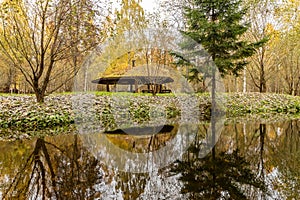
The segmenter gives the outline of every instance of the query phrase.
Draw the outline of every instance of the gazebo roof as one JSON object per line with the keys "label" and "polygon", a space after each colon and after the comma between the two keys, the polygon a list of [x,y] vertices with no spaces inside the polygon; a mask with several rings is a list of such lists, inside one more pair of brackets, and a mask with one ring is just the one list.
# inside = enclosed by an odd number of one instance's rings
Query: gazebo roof
{"label": "gazebo roof", "polygon": [[144,84],[142,85],[151,84],[163,84],[173,82],[175,81],[170,77],[164,76],[120,76],[118,77],[103,77],[92,81],[92,83],[101,84],[107,84],[111,85],[116,84],[128,85],[137,83],[138,84]]}

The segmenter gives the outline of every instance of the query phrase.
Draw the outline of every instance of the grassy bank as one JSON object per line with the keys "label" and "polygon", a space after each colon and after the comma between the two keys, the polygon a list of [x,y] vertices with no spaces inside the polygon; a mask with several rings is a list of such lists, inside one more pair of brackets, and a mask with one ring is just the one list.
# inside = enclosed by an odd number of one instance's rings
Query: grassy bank
{"label": "grassy bank", "polygon": [[292,115],[300,113],[300,96],[294,96],[282,94],[274,94],[268,93],[264,94],[258,93],[246,93],[248,94],[240,93],[236,93],[232,94],[226,94],[226,106],[227,116],[231,117],[232,116],[239,116],[249,114],[259,114],[263,115],[278,114],[292,114]]}
{"label": "grassy bank", "polygon": [[[211,100],[208,94],[197,94],[194,98],[184,95],[165,94],[154,97],[150,95],[140,94],[129,95],[131,94],[96,93],[96,94],[79,95],[69,94],[57,94],[46,97],[45,104],[41,104],[35,103],[35,97],[24,95],[0,95],[0,128],[8,128],[12,130],[25,131],[34,131],[57,127],[67,126],[71,124],[86,123],[90,121],[94,121],[98,123],[105,129],[118,127],[119,125],[130,126],[130,124],[137,124],[150,123],[155,124],[164,122],[164,119],[172,119],[179,118],[188,121],[195,116],[201,116],[201,119],[209,119]],[[236,117],[248,115],[263,116],[270,116],[275,114],[286,115],[296,115],[300,114],[300,97],[277,94],[271,94],[249,93],[245,94],[239,93],[225,94],[218,96],[218,102],[226,112],[227,117]],[[182,118],[183,114],[185,119]]]}

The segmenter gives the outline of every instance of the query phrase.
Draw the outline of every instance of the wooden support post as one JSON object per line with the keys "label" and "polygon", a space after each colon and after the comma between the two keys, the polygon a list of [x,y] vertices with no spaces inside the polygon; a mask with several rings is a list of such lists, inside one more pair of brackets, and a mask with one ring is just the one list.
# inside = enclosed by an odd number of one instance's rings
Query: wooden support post
{"label": "wooden support post", "polygon": [[109,88],[109,84],[106,84],[106,90],[108,93],[110,89]]}
{"label": "wooden support post", "polygon": [[138,87],[137,80],[135,80],[135,90],[136,94],[138,91]]}
{"label": "wooden support post", "polygon": [[133,86],[134,85],[130,84],[130,92],[133,92]]}

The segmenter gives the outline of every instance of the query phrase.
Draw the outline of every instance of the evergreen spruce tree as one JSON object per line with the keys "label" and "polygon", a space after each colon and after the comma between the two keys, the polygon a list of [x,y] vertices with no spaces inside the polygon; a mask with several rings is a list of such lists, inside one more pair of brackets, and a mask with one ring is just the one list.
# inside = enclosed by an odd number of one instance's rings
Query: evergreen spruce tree
{"label": "evergreen spruce tree", "polygon": [[[264,39],[255,43],[244,40],[242,36],[247,30],[249,26],[243,19],[244,15],[247,13],[247,9],[242,5],[243,0],[190,0],[188,4],[185,7],[184,15],[186,19],[186,29],[182,31],[183,34],[193,39],[196,43],[201,44],[209,55],[209,60],[206,64],[208,68],[199,70],[199,66],[192,65],[189,75],[193,72],[198,71],[205,70],[204,75],[205,76],[211,77],[211,97],[212,101],[211,110],[211,131],[212,133],[211,144],[215,144],[216,140],[216,124],[219,118],[223,116],[224,114],[218,105],[216,95],[217,84],[216,75],[216,66],[221,74],[222,75],[231,74],[238,75],[239,71],[243,69],[247,63],[246,58],[252,56],[256,51],[256,49],[263,45],[267,41]],[[212,152],[212,158],[215,159],[215,150],[213,147]],[[190,45],[185,44],[188,49],[193,50]]]}
{"label": "evergreen spruce tree", "polygon": [[190,37],[198,43],[201,44],[210,56],[212,60],[218,68],[219,72],[223,75],[231,73],[237,76],[239,71],[243,69],[246,64],[245,58],[251,56],[255,53],[256,49],[265,43],[265,39],[255,43],[250,43],[252,42],[242,40],[241,36],[247,31],[249,25],[242,20],[247,11],[242,5],[242,0],[190,0],[191,3],[185,7],[185,15],[187,22],[187,28],[181,32]]}

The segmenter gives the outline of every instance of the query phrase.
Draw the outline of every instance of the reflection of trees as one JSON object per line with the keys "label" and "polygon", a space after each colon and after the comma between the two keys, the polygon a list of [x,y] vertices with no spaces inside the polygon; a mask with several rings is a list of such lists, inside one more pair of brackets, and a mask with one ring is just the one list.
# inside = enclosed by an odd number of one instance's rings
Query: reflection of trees
{"label": "reflection of trees", "polygon": [[223,151],[224,152],[217,152],[217,149],[214,147],[211,153],[204,158],[197,158],[200,149],[194,145],[191,147],[186,159],[183,161],[177,161],[173,168],[172,172],[179,173],[182,175],[180,179],[184,184],[182,192],[188,194],[191,199],[216,199],[220,198],[231,199],[245,199],[250,198],[247,191],[255,189],[265,193],[267,189],[262,178],[257,177],[254,171],[252,171],[250,163],[243,157],[239,153],[237,149],[231,153]]}
{"label": "reflection of trees", "polygon": [[[299,167],[300,153],[299,149],[300,139],[299,134],[300,123],[296,121],[291,122],[282,121],[278,122],[274,122],[269,124],[247,123],[245,127],[239,124],[229,125],[226,131],[228,134],[226,140],[222,143],[225,144],[231,143],[233,147],[231,132],[235,133],[239,132],[236,137],[237,138],[235,144],[237,149],[239,149],[239,153],[243,155],[251,162],[253,170],[257,171],[257,175],[268,185],[268,188],[273,188],[273,191],[267,195],[260,192],[259,197],[257,191],[250,188],[247,192],[254,197],[251,199],[284,199],[284,197],[292,198],[296,199],[300,199],[299,194],[293,191],[300,191],[300,172]],[[226,151],[226,145],[222,145],[223,151]]]}
{"label": "reflection of trees", "polygon": [[122,191],[124,200],[129,200],[136,199],[138,198],[140,194],[144,192],[144,188],[147,180],[149,179],[149,175],[146,173],[138,173],[134,174],[134,173],[123,172],[119,172],[119,176],[120,180],[118,181],[117,188],[120,188]]}
{"label": "reflection of trees", "polygon": [[2,141],[0,143],[0,190],[2,190],[2,188],[5,188],[6,182],[5,180],[8,180],[14,178],[14,174],[18,172],[15,167],[19,166],[22,162],[23,158],[28,158],[31,153],[32,145],[36,144],[28,140],[23,141],[21,140],[17,140],[12,142]]}
{"label": "reflection of trees", "polygon": [[100,195],[96,190],[95,186],[99,184],[103,181],[103,173],[102,166],[99,162],[94,156],[90,156],[79,144],[77,136],[75,134],[74,143],[70,146],[66,147],[64,154],[59,154],[55,156],[55,159],[58,164],[57,181],[57,189],[59,193],[60,198],[67,199],[93,199]]}
{"label": "reflection of trees", "polygon": [[81,149],[76,135],[75,135],[74,141],[75,142],[63,149],[55,145],[40,138],[37,140],[33,151],[19,170],[15,177],[10,184],[4,194],[4,198],[31,199],[47,199],[51,198],[60,199],[92,199],[98,195],[94,187],[101,180],[100,169],[99,171],[100,166],[97,160]]}
{"label": "reflection of trees", "polygon": [[[258,131],[259,131],[259,162],[258,169],[259,173],[257,174],[260,176],[264,183],[265,183],[266,178],[265,167],[264,156],[265,146],[266,128],[266,124],[260,124],[259,127],[255,133]],[[263,192],[260,199],[266,199],[266,196]]]}
{"label": "reflection of trees", "polygon": [[[8,188],[3,197],[13,198],[24,199],[30,195],[32,195],[32,197],[34,192],[36,196],[42,196],[44,200],[49,194],[49,190],[47,186],[45,186],[49,184],[48,181],[54,179],[53,174],[54,176],[53,166],[50,160],[49,154],[46,147],[44,139],[37,139],[35,147],[33,151],[26,161],[23,167],[19,171]],[[51,181],[51,186],[55,188],[55,181]],[[47,170],[50,174],[46,174]],[[49,179],[45,178],[49,175]],[[44,158],[42,160],[42,153]]]}
{"label": "reflection of trees", "polygon": [[277,143],[273,146],[272,151],[270,155],[271,159],[270,164],[277,167],[278,171],[278,179],[281,181],[274,181],[275,187],[288,199],[300,199],[300,193],[294,191],[300,191],[300,167],[299,169],[300,161],[300,137],[299,133],[300,127],[300,121],[291,121],[287,123],[283,129],[283,133],[277,139]]}

